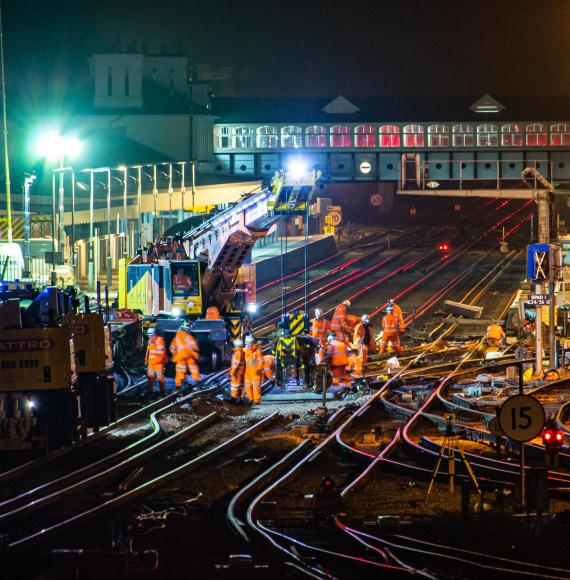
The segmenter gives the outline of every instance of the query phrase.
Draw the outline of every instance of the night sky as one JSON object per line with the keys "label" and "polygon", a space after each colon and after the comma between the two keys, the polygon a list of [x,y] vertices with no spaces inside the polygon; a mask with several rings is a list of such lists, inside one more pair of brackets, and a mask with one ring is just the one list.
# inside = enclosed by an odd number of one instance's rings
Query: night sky
{"label": "night sky", "polygon": [[37,86],[49,86],[49,94],[55,99],[88,73],[87,58],[91,52],[109,50],[118,43],[145,42],[151,51],[157,52],[164,43],[171,51],[178,47],[191,58],[191,62],[233,67],[236,72],[235,95],[277,96],[328,96],[342,93],[348,96],[399,95],[479,95],[486,92],[499,95],[570,95],[570,3],[566,0],[480,0],[476,1],[446,0],[307,1],[213,0],[3,0],[6,57],[8,62],[8,81],[33,104]]}

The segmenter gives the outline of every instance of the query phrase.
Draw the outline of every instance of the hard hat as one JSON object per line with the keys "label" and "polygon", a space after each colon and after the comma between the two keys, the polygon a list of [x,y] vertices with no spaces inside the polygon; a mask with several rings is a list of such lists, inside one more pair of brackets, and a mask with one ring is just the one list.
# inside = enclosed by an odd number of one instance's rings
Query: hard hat
{"label": "hard hat", "polygon": [[330,343],[331,342],[336,338],[334,334],[329,334],[331,335],[328,335],[327,339],[327,343]]}
{"label": "hard hat", "polygon": [[342,302],[342,306],[343,305],[347,307],[350,307],[351,305],[351,301],[347,299]]}
{"label": "hard hat", "polygon": [[255,341],[255,340],[252,335],[247,335],[245,339],[245,345],[247,346],[252,345]]}
{"label": "hard hat", "polygon": [[244,342],[240,339],[236,339],[233,344],[234,344],[235,347],[243,347]]}
{"label": "hard hat", "polygon": [[156,332],[155,328],[153,327],[149,327],[147,331],[147,335],[150,336],[154,335]]}
{"label": "hard hat", "polygon": [[184,321],[179,328],[183,330],[183,331],[190,332],[191,330],[190,324],[186,321]]}
{"label": "hard hat", "polygon": [[393,306],[392,304],[388,304],[386,308],[386,312],[390,313],[393,312]]}
{"label": "hard hat", "polygon": [[364,323],[368,323],[369,321],[369,316],[367,314],[363,314],[361,317],[361,321]]}
{"label": "hard hat", "polygon": [[314,312],[316,317],[319,318],[322,314],[322,310],[320,308],[316,308]]}

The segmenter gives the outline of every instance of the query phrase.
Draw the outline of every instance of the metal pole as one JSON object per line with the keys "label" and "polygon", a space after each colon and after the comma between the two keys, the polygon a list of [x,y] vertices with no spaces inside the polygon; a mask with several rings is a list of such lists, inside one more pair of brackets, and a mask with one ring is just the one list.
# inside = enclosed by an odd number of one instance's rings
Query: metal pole
{"label": "metal pole", "polygon": [[76,264],[75,253],[75,173],[73,169],[70,169],[71,179],[72,208],[71,223],[71,245],[70,243],[71,251],[71,263],[74,268]]}
{"label": "metal pole", "polygon": [[110,168],[106,168],[107,174],[107,228],[106,261],[106,270],[107,286],[111,288],[112,282],[112,270],[111,247],[111,172]]}
{"label": "metal pole", "polygon": [[25,275],[28,279],[30,276],[30,189],[32,184],[35,179],[35,176],[29,176],[25,178],[24,185],[24,259]]}
{"label": "metal pole", "polygon": [[94,173],[93,169],[90,169],[90,205],[89,214],[90,218],[89,233],[88,258],[88,283],[90,288],[94,289],[94,212]]}
{"label": "metal pole", "polygon": [[65,235],[64,222],[65,215],[64,196],[64,175],[63,171],[64,165],[64,155],[60,155],[59,177],[58,206],[58,250],[63,252]]}
{"label": "metal pole", "polygon": [[54,286],[57,284],[56,261],[56,194],[56,177],[54,173],[52,173],[52,240],[52,258],[51,285]]}
{"label": "metal pole", "polygon": [[139,241],[139,246],[143,247],[142,246],[142,226],[143,222],[142,205],[142,166],[137,166],[137,202],[137,209],[139,217],[138,229]]}
{"label": "metal pole", "polygon": [[549,310],[549,353],[550,351],[549,360],[549,367],[553,369],[557,367],[556,353],[555,332],[555,286],[554,281],[550,280],[548,285],[549,287],[549,297],[550,301]]}
{"label": "metal pole", "polygon": [[153,177],[152,175],[153,183],[153,242],[156,237],[156,232],[157,210],[158,195],[157,182],[157,168],[156,164],[153,164]]}
{"label": "metal pole", "polygon": [[[542,309],[540,306],[535,309],[536,314],[535,319],[535,328],[536,340],[535,349],[536,353],[535,364],[535,375],[540,376],[542,372],[542,343],[543,339],[542,334]],[[542,294],[542,284],[536,282],[535,289],[535,294]]]}
{"label": "metal pole", "polygon": [[182,208],[182,214],[183,220],[185,217],[185,208],[186,204],[185,199],[186,190],[185,185],[185,168],[186,162],[180,162],[181,168],[181,186]]}
{"label": "metal pole", "polygon": [[[525,473],[525,444],[521,442],[520,453],[520,493],[521,507],[525,509],[526,503],[526,496]],[[523,366],[522,362],[518,364],[519,384],[519,395],[524,395],[523,374]]]}
{"label": "metal pole", "polygon": [[305,314],[308,315],[309,314],[308,309],[308,250],[309,246],[308,241],[308,232],[309,218],[308,199],[307,204],[305,215],[305,224],[304,228],[305,232],[304,267],[304,306]]}
{"label": "metal pole", "polygon": [[173,186],[173,168],[172,163],[168,164],[169,168],[168,177],[169,182],[168,184],[169,206],[169,217],[168,222],[169,228],[172,224],[172,208]]}
{"label": "metal pole", "polygon": [[196,184],[195,163],[193,160],[191,163],[192,193],[192,212],[195,213],[195,204]]}
{"label": "metal pole", "polygon": [[128,169],[126,166],[124,169],[123,198],[123,232],[125,236],[124,255],[126,256],[130,256],[130,245],[129,240],[127,222],[128,224],[128,209],[127,205],[128,195]]}
{"label": "metal pole", "polygon": [[0,64],[2,91],[3,135],[4,155],[5,177],[6,194],[7,216],[7,232],[8,242],[13,242],[12,231],[12,220],[11,197],[10,171],[9,162],[8,140],[7,117],[7,110],[6,87],[4,59],[4,49],[2,15],[1,6],[1,0],[0,1]]}

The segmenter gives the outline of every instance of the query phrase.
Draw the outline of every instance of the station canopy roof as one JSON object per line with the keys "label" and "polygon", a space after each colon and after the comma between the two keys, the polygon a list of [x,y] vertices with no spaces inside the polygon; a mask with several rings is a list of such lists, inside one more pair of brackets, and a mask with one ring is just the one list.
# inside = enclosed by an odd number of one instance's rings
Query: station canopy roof
{"label": "station canopy roof", "polygon": [[216,123],[288,123],[381,122],[419,122],[482,121],[486,120],[531,121],[546,121],[567,120],[570,116],[570,96],[549,97],[545,96],[507,96],[483,94],[482,95],[441,97],[435,96],[424,97],[408,96],[354,98],[345,96],[314,98],[245,98],[221,97],[213,99],[213,112],[218,118]]}

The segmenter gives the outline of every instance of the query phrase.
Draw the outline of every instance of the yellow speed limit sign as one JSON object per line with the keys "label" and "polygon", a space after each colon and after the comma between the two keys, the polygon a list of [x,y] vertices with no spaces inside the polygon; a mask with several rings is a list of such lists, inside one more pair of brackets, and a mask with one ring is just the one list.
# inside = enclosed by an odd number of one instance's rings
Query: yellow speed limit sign
{"label": "yellow speed limit sign", "polygon": [[527,442],[533,439],[541,433],[545,422],[545,415],[544,408],[538,400],[529,395],[516,395],[507,399],[500,408],[498,416],[500,428],[509,439],[519,442]]}

